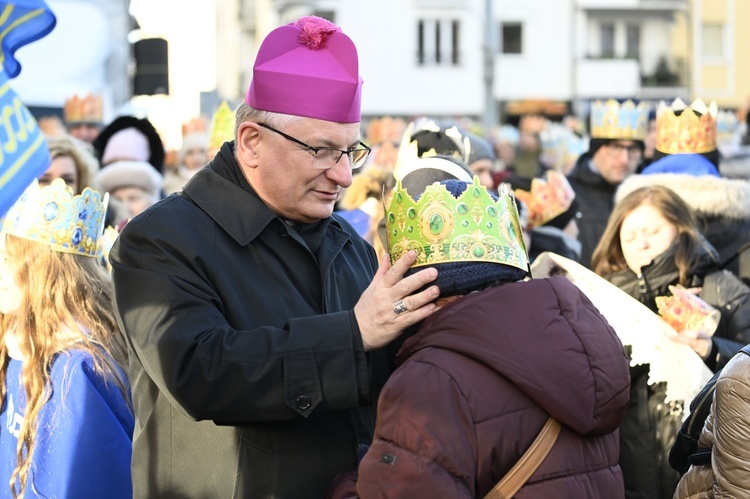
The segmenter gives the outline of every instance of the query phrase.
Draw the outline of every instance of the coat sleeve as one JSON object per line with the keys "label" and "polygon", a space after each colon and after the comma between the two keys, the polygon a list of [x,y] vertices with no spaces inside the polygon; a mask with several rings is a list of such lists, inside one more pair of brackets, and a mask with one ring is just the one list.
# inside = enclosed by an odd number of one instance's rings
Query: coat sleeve
{"label": "coat sleeve", "polygon": [[721,320],[713,339],[715,357],[709,360],[716,361],[714,365],[708,362],[714,373],[724,367],[741,348],[750,342],[750,288],[728,270],[709,274],[706,279],[701,297],[718,308],[721,314]]}
{"label": "coat sleeve", "polygon": [[750,475],[747,471],[750,460],[750,357],[744,354],[738,354],[725,368],[717,383],[713,406],[714,414],[713,429],[714,441],[712,461],[714,480],[714,497],[746,497],[750,486]]}
{"label": "coat sleeve", "polygon": [[[234,329],[227,321],[221,294],[212,283],[212,261],[228,256],[216,250],[211,230],[180,231],[163,223],[145,223],[151,213],[147,211],[124,228],[110,254],[118,320],[128,339],[132,365],[139,362],[147,375],[174,407],[196,420],[212,420],[219,424],[239,424],[260,421],[288,420],[326,411],[346,409],[369,404],[370,391],[367,361],[353,310],[290,319],[281,327],[262,326],[247,330]],[[230,268],[231,272],[243,272],[241,268]]]}
{"label": "coat sleeve", "polygon": [[[447,373],[434,365],[420,362],[410,362],[397,370],[386,385],[379,402],[376,435],[372,445],[360,464],[356,488],[358,496],[364,498],[403,498],[407,497],[454,498],[475,497],[476,439],[472,414],[468,403],[460,389]],[[351,481],[338,482],[341,487],[340,494],[333,493],[331,497],[351,497]]]}

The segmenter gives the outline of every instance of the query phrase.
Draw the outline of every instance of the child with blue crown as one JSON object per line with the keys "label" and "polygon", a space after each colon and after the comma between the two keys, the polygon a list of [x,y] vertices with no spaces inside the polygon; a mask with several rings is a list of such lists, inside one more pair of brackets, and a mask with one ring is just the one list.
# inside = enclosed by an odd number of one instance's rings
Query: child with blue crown
{"label": "child with blue crown", "polygon": [[131,441],[134,422],[125,370],[127,363],[126,346],[117,326],[113,311],[109,276],[98,260],[99,241],[103,228],[107,199],[88,187],[78,196],[59,178],[41,189],[36,180],[6,214],[0,234],[0,394],[2,398],[0,436],[0,497],[132,497],[130,474]]}

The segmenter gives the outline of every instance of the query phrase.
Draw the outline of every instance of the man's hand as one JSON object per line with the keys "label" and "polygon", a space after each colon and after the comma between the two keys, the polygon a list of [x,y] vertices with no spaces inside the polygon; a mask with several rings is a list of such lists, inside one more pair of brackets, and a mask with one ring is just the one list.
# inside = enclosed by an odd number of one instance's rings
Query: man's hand
{"label": "man's hand", "polygon": [[[416,294],[411,294],[437,278],[437,269],[429,268],[404,278],[406,272],[416,259],[416,251],[409,251],[404,255],[391,267],[387,254],[382,260],[378,271],[354,308],[354,313],[359,326],[364,346],[366,351],[381,347],[392,341],[406,328],[422,320],[431,314],[437,308],[433,302],[439,295],[438,286],[432,286]],[[398,309],[406,307],[404,311],[397,313]],[[402,306],[398,301],[404,301]]]}

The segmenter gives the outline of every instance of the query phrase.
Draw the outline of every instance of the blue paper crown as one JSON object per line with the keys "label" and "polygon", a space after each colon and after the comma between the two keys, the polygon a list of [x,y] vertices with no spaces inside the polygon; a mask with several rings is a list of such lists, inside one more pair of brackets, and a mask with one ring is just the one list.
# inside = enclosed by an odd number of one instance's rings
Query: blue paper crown
{"label": "blue paper crown", "polygon": [[99,192],[86,187],[80,195],[75,195],[62,179],[56,179],[49,185],[41,188],[36,180],[26,189],[19,199],[10,209],[3,223],[2,232],[22,238],[49,245],[52,250],[92,257],[97,257],[99,242],[103,230],[108,200],[108,193],[102,198]]}
{"label": "blue paper crown", "polygon": [[604,102],[596,101],[592,104],[591,113],[591,127],[590,132],[591,138],[598,139],[644,140],[647,132],[648,116],[648,108],[643,102],[637,105],[629,99],[620,105],[614,98]]}

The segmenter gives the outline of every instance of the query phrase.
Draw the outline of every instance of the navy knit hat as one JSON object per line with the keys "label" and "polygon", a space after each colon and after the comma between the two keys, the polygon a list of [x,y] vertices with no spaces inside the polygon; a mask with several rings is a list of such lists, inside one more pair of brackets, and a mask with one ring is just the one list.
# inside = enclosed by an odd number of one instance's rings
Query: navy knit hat
{"label": "navy knit hat", "polygon": [[[441,296],[465,295],[471,292],[480,290],[506,283],[519,281],[528,275],[528,272],[515,267],[498,263],[478,262],[449,262],[430,265],[438,270],[438,278],[430,284],[439,286]],[[440,182],[457,199],[465,190],[469,184],[463,181],[451,179]],[[410,275],[424,268],[424,267],[410,268],[406,274]],[[491,194],[492,198],[496,200],[496,196]]]}

